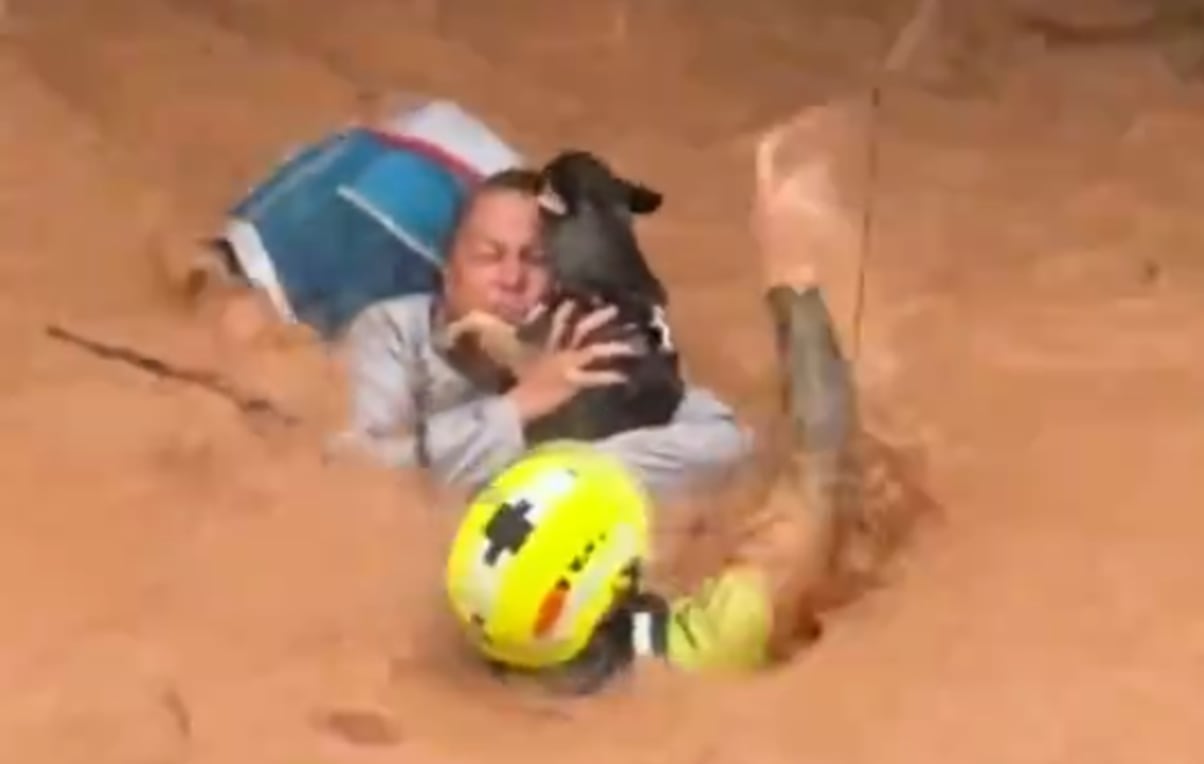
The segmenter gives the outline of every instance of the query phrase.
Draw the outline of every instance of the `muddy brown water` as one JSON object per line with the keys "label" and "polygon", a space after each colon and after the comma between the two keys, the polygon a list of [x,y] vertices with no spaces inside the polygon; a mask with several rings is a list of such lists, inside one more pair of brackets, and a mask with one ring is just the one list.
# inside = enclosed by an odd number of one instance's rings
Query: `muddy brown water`
{"label": "muddy brown water", "polygon": [[[774,407],[771,350],[746,223],[755,131],[856,84],[908,8],[902,3],[709,2],[414,2],[367,0],[338,10],[313,0],[10,0],[0,33],[0,486],[0,751],[5,762],[486,762],[1199,762],[1204,623],[1199,605],[1200,467],[1204,451],[1204,275],[1198,210],[1204,172],[1204,92],[1145,45],[1049,51],[995,24],[1005,8],[983,2],[946,30],[886,99],[861,367],[870,401],[897,440],[924,454],[926,483],[946,512],[915,541],[889,587],[839,614],[818,646],[788,666],[744,681],[691,680],[652,671],[602,697],[570,704],[490,681],[451,644],[436,587],[449,503],[418,480],[350,465],[322,466],[312,432],[256,432],[222,400],[87,356],[42,335],[49,321],[231,375],[322,422],[338,415],[338,371],[304,345],[249,348],[232,343],[172,295],[161,265],[288,148],[408,91],[459,98],[537,156],[569,142],[595,147],[667,194],[667,207],[646,229],[656,261],[675,293],[675,322],[693,374],[762,425]],[[961,65],[978,48],[977,69]]]}

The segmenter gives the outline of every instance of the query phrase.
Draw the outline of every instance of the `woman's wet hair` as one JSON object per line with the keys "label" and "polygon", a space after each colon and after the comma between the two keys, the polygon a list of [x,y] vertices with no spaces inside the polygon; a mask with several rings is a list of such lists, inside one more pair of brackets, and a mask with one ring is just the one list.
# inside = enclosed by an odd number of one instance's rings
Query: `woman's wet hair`
{"label": "woman's wet hair", "polygon": [[502,170],[492,174],[483,179],[473,191],[472,199],[486,193],[499,190],[508,190],[525,193],[533,196],[538,193],[540,184],[540,175],[536,170],[518,167],[513,167]]}
{"label": "woman's wet hair", "polygon": [[499,192],[513,192],[534,197],[538,194],[541,181],[538,171],[521,167],[510,167],[488,175],[469,190],[467,197],[456,212],[453,224],[449,227],[446,240],[442,243],[444,252],[449,254],[465,218],[479,199],[489,194]]}

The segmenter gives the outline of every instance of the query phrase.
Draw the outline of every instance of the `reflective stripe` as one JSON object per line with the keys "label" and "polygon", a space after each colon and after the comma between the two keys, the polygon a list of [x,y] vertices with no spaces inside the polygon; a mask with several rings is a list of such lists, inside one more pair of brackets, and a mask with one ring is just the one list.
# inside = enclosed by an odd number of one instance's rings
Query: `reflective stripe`
{"label": "reflective stripe", "polygon": [[655,619],[652,613],[637,611],[632,615],[632,632],[631,636],[632,644],[635,655],[643,657],[656,655],[653,633]]}

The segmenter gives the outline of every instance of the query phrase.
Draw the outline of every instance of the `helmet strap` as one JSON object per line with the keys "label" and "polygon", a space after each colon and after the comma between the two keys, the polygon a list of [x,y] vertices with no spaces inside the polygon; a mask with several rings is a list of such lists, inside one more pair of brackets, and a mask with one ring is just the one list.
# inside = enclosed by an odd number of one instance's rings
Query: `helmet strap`
{"label": "helmet strap", "polygon": [[543,672],[544,684],[555,692],[572,695],[588,695],[599,691],[614,679],[626,673],[638,658],[650,657],[663,658],[666,652],[669,611],[668,602],[661,596],[646,592],[629,594],[599,626],[588,644],[572,661],[554,670]]}
{"label": "helmet strap", "polygon": [[645,592],[633,596],[624,608],[628,615],[628,637],[634,657],[662,657],[666,656],[669,610],[668,602],[661,596]]}

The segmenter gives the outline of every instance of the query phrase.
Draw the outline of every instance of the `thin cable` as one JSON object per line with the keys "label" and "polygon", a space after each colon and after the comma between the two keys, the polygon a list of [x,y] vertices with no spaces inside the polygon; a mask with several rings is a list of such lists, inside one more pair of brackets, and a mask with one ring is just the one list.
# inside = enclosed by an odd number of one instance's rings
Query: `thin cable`
{"label": "thin cable", "polygon": [[853,345],[851,356],[854,363],[859,360],[862,338],[862,331],[865,296],[867,267],[872,249],[872,235],[875,212],[875,190],[877,182],[879,161],[878,116],[881,107],[882,95],[881,85],[877,84],[872,88],[866,152],[867,166],[861,230],[861,240],[858,262],[857,281],[852,319],[853,329]]}
{"label": "thin cable", "polygon": [[858,259],[857,282],[852,319],[853,333],[852,361],[856,363],[860,354],[868,265],[873,249],[872,236],[876,211],[876,188],[879,175],[880,153],[879,126],[883,97],[883,87],[886,76],[902,70],[910,60],[936,16],[940,0],[919,0],[916,10],[902,28],[884,57],[882,65],[871,90],[867,132],[865,189],[861,227],[861,241]]}

